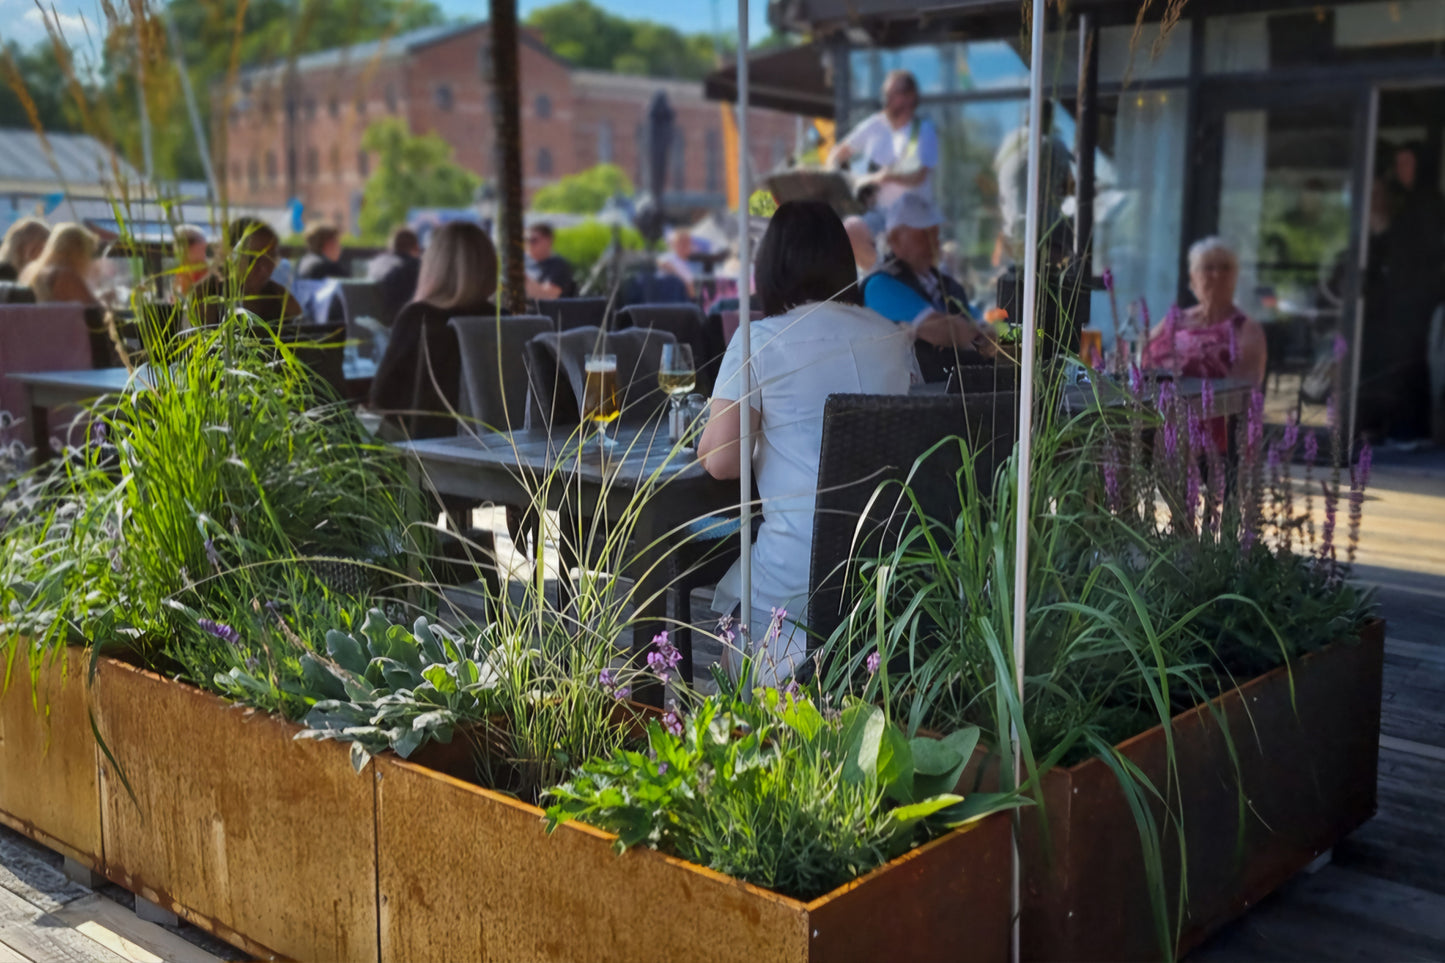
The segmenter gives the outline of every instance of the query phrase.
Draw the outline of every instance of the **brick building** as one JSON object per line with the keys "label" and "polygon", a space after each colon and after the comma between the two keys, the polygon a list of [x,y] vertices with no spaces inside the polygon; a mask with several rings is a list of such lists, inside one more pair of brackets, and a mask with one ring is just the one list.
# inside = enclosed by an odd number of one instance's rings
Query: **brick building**
{"label": "brick building", "polygon": [[[435,132],[453,146],[455,161],[484,177],[491,179],[493,138],[487,73],[489,30],[484,23],[419,30],[382,41],[298,57],[293,73],[285,64],[251,69],[241,74],[215,115],[225,119],[222,172],[233,205],[284,205],[292,195],[304,203],[307,219],[325,219],[354,230],[372,160],[360,145],[368,124],[385,117],[402,117],[414,135]],[[676,116],[672,163],[667,182],[672,198],[701,208],[725,202],[722,113],[718,104],[704,100],[701,83],[578,70],[553,54],[535,35],[524,33],[519,58],[522,94],[523,168],[527,193],[601,162],[617,163],[641,186],[645,111],[657,90],[665,92]],[[755,171],[769,171],[793,149],[796,119],[779,111],[749,111],[751,151]],[[287,99],[296,107],[288,124]]]}

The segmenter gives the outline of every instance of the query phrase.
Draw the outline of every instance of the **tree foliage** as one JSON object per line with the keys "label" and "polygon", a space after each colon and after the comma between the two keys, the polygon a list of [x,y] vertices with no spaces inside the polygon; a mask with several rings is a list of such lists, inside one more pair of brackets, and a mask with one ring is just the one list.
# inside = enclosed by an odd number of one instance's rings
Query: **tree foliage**
{"label": "tree foliage", "polygon": [[[78,122],[72,111],[67,110],[65,77],[54,51],[48,44],[41,44],[27,50],[11,41],[0,52],[0,127],[30,129],[35,122],[50,133],[75,130]],[[26,104],[27,99],[35,112],[33,119]]]}
{"label": "tree foliage", "polygon": [[[527,18],[527,25],[537,31],[553,52],[581,68],[699,80],[716,66],[716,49],[713,38],[705,34],[686,35],[671,27],[644,20],[633,20],[610,13],[587,0],[569,0],[535,10]],[[723,50],[725,57],[730,48],[724,44]]]}
{"label": "tree foliage", "polygon": [[602,163],[573,175],[564,176],[554,183],[538,190],[533,198],[532,209],[539,212],[583,214],[594,214],[600,212],[608,199],[616,195],[631,196],[634,192],[634,186],[625,172],[616,164]]}
{"label": "tree foliage", "polygon": [[422,207],[458,207],[471,205],[481,179],[452,160],[452,147],[434,132],[414,137],[401,119],[387,118],[369,125],[361,144],[376,157],[373,171],[364,188],[360,225],[363,239],[382,240],[389,231],[405,221],[410,209]]}

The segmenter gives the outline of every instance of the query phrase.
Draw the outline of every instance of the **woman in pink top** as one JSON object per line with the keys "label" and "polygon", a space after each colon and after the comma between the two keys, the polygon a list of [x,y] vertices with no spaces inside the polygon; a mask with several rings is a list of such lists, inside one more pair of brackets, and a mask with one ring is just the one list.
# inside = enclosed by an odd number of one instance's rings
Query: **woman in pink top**
{"label": "woman in pink top", "polygon": [[1218,237],[1209,237],[1195,243],[1189,250],[1190,287],[1199,304],[1182,312],[1173,311],[1151,331],[1142,356],[1144,369],[1165,369],[1184,377],[1243,379],[1260,386],[1264,383],[1267,355],[1266,340],[1261,325],[1247,317],[1233,302],[1238,275],[1238,261],[1234,252]]}

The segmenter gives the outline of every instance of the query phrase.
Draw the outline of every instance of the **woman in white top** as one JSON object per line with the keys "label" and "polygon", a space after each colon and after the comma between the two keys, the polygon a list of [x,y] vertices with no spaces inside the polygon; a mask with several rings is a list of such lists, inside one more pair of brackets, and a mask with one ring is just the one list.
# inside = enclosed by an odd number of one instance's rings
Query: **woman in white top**
{"label": "woman in white top", "polygon": [[[834,393],[901,394],[908,391],[915,369],[910,332],[862,306],[850,242],[840,219],[828,205],[820,202],[787,202],[778,208],[759,247],[755,269],[757,293],[766,318],[751,325],[752,359],[743,358],[740,338],[733,339],[722,361],[708,424],[699,444],[699,456],[707,472],[720,479],[739,477],[740,371],[746,361],[751,371],[750,413],[754,444],[752,466],[765,517],[752,550],[751,647],[757,685],[770,685],[788,677],[807,654],[806,613],[814,513],[825,401]],[[735,565],[719,584],[714,609],[733,614],[741,605],[739,565]],[[788,613],[776,638],[766,635],[775,609]]]}

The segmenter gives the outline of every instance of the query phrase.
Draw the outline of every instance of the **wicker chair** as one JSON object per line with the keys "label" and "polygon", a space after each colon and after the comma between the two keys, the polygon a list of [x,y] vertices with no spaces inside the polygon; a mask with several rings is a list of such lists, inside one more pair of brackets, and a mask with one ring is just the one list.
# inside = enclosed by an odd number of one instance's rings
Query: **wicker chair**
{"label": "wicker chair", "polygon": [[538,300],[537,305],[537,313],[552,319],[555,330],[566,331],[581,327],[607,327],[608,299],[601,297],[586,297],[584,298],[561,298],[550,300]]}
{"label": "wicker chair", "polygon": [[669,333],[677,343],[691,346],[698,378],[697,392],[709,395],[713,386],[707,376],[713,356],[713,343],[708,334],[706,319],[700,308],[692,304],[667,304],[663,305],[637,305],[619,310],[615,326],[620,330],[633,328]]}
{"label": "wicker chair", "polygon": [[525,420],[528,386],[524,346],[535,336],[553,330],[553,322],[540,314],[502,317],[456,317],[447,322],[456,333],[460,353],[463,400],[466,414],[492,429],[508,431],[521,428]]}
{"label": "wicker chair", "polygon": [[[881,483],[907,479],[917,460],[941,441],[954,435],[965,439],[976,456],[975,471],[982,495],[991,495],[995,467],[1009,456],[1017,431],[1017,395],[975,392],[961,399],[956,395],[832,395],[826,402],[813,530],[808,627],[814,641],[828,638],[843,621],[855,600],[848,583],[857,575],[849,571],[850,558],[875,556],[901,531],[911,507],[888,495],[873,498]],[[959,446],[943,444],[916,471],[909,485],[927,518],[948,524],[959,514],[957,474],[963,465]]]}
{"label": "wicker chair", "polygon": [[358,343],[359,354],[380,361],[381,353],[375,349],[375,335],[373,330],[359,322],[361,318],[372,318],[384,328],[389,328],[396,318],[380,285],[370,281],[340,281],[338,287],[337,296],[334,303],[339,303],[348,338]]}

